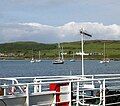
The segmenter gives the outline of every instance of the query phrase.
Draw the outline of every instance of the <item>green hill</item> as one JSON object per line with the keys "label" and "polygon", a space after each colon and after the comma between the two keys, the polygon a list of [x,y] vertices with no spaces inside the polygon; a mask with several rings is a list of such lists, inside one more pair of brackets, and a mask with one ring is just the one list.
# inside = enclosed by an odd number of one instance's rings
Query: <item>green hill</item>
{"label": "green hill", "polygon": [[6,50],[7,53],[14,52],[19,52],[17,51],[22,52],[30,50],[33,50],[31,49],[36,50],[44,50],[55,49],[56,47],[56,45],[54,44],[46,44],[34,42],[12,42],[14,43],[10,43],[0,44],[0,50],[1,52],[5,52]]}
{"label": "green hill", "polygon": [[[56,58],[58,55],[58,44],[46,44],[34,42],[14,42],[12,43],[8,43],[0,44],[0,53],[5,54],[0,57],[2,57],[6,58],[11,57],[23,59],[26,58],[31,58],[32,56],[32,55],[36,58],[38,58],[38,52],[41,51],[41,57],[44,58]],[[103,53],[103,45],[105,41],[106,44],[106,56],[110,58],[120,58],[120,41],[106,41],[92,40],[94,41],[85,41],[84,44],[84,52],[88,53],[92,53],[91,54],[90,56],[85,56],[85,58],[92,59],[100,59],[104,56],[99,54]],[[77,52],[81,51],[81,45],[80,41],[76,41],[78,42],[65,42],[61,43],[61,45],[64,49],[64,52],[68,54],[64,56],[66,57],[64,58],[72,58],[72,56],[73,52]],[[75,58],[79,58],[82,56],[75,56]],[[33,50],[33,55],[32,53]]]}

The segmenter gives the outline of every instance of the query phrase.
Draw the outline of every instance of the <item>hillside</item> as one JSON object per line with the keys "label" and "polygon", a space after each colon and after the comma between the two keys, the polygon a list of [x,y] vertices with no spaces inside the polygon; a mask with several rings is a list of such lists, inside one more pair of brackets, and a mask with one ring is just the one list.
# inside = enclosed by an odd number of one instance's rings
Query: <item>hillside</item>
{"label": "hillside", "polygon": [[17,51],[22,52],[23,52],[27,51],[32,50],[32,49],[36,51],[39,50],[44,50],[55,49],[56,47],[56,45],[54,44],[46,44],[34,42],[12,42],[14,43],[10,43],[0,44],[0,51],[2,52],[6,51],[7,53],[14,52],[19,52]]}
{"label": "hillside", "polygon": [[[58,55],[58,44],[46,44],[34,42],[15,42],[11,43],[8,43],[0,44],[0,50],[1,56],[2,58],[6,58],[13,57],[18,59],[31,58],[32,56],[32,55],[36,58],[38,58],[38,51],[41,51],[41,57],[44,58],[48,58],[46,59],[52,58],[56,58]],[[89,56],[85,56],[85,58],[94,59],[100,59],[104,56],[103,55],[99,55],[103,53],[103,46],[104,42],[106,43],[106,53],[107,57],[115,59],[116,58],[120,58],[120,41],[104,41],[92,40],[94,41],[85,41],[84,44],[84,51],[88,53],[92,53],[93,54]],[[63,46],[65,54],[66,53],[68,54],[64,56],[66,57],[64,58],[72,58],[72,53],[75,52],[79,52],[81,49],[81,45],[79,41],[77,42],[67,42],[61,43],[61,46]],[[80,56],[75,56],[76,58],[80,58]],[[33,55],[32,53],[33,50]]]}

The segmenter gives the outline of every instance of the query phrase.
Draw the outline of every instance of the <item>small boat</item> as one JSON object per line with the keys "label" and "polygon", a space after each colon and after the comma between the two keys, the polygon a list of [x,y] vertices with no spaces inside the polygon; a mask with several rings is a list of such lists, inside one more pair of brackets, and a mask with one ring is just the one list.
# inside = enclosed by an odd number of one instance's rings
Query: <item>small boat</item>
{"label": "small boat", "polygon": [[56,60],[52,63],[55,64],[63,64],[65,62],[63,60],[59,59]]}
{"label": "small boat", "polygon": [[71,62],[75,62],[74,55],[74,51],[73,54],[73,58],[69,61]]}
{"label": "small boat", "polygon": [[109,63],[111,61],[108,59],[104,59],[106,60],[101,60],[100,63]]}
{"label": "small boat", "polygon": [[32,58],[30,62],[33,63],[35,62],[34,58]]}
{"label": "small boat", "polygon": [[33,49],[32,51],[32,59],[30,61],[31,63],[35,63],[35,59],[33,57]]}
{"label": "small boat", "polygon": [[37,60],[34,62],[41,62],[43,60]]}
{"label": "small boat", "polygon": [[[61,50],[61,49],[60,49],[59,53],[59,55],[58,59],[54,60],[53,63],[54,64],[64,64],[64,63],[63,50],[63,46],[62,49],[62,52],[60,52]],[[60,48],[61,48],[60,46],[60,44],[58,44],[58,48]]]}
{"label": "small boat", "polygon": [[75,59],[71,59],[70,62],[75,62]]}
{"label": "small boat", "polygon": [[104,55],[103,53],[104,57],[103,60],[100,61],[100,63],[109,63],[110,61],[110,59],[106,58],[106,52],[105,47],[106,49],[105,44],[104,42]]}
{"label": "small boat", "polygon": [[100,61],[100,63],[109,63],[111,61],[102,60],[104,61]]}
{"label": "small boat", "polygon": [[38,61],[37,58],[35,62],[41,62],[43,60],[39,59],[41,58],[41,54],[39,50],[39,57]]}

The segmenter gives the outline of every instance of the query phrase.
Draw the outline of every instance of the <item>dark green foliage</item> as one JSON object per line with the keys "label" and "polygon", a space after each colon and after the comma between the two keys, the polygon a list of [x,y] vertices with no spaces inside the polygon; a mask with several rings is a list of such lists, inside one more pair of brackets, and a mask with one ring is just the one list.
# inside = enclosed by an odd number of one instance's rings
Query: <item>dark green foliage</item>
{"label": "dark green foliage", "polygon": [[10,43],[0,44],[0,50],[1,52],[5,52],[5,51],[9,53],[10,51],[10,53],[13,52],[24,52],[29,50],[33,50],[32,49],[36,51],[39,50],[50,50],[51,48],[51,50],[56,48],[56,45],[54,44],[46,44],[34,42],[13,42],[15,43]]}
{"label": "dark green foliage", "polygon": [[[0,44],[0,53],[3,53],[7,55],[8,54],[12,53],[16,56],[14,57],[31,58],[32,54],[34,56],[32,57],[38,58],[38,51],[41,51],[41,57],[44,58],[54,58],[58,57],[58,46],[57,42],[56,44],[46,44],[34,42],[14,42],[12,43],[8,43]],[[84,44],[84,52],[91,53],[103,53],[103,49],[104,41],[106,44],[106,56],[110,58],[120,58],[120,41],[111,41],[113,40],[106,41],[95,40],[91,41],[85,41]],[[75,42],[67,42],[61,43],[61,47],[63,47],[65,53],[67,53],[68,54],[64,56],[67,58],[72,58],[72,55],[73,53],[81,51],[81,42],[79,41]],[[100,59],[104,56],[97,55],[93,55],[91,56],[85,56],[85,58],[94,59]],[[76,58],[80,58],[80,56],[75,56]]]}

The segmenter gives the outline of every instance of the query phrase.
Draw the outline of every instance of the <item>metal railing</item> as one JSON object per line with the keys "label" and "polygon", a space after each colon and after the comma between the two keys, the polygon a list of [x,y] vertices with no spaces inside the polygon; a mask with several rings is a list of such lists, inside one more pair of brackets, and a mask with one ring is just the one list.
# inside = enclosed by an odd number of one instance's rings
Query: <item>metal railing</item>
{"label": "metal railing", "polygon": [[[55,106],[56,104],[59,106],[58,104],[66,103],[70,106],[109,106],[120,105],[120,74],[107,74],[102,75],[85,75],[84,77],[79,75],[73,76],[53,76],[33,77],[25,77],[5,78],[0,78],[0,84],[1,82],[0,88],[4,89],[3,90],[3,95],[0,96],[0,99],[9,98],[7,97],[12,97],[12,96],[17,98],[17,97],[21,96],[26,98],[26,106],[30,106],[30,97],[34,95],[44,95],[51,94],[51,100],[45,103],[41,102],[41,104],[39,101],[39,105],[48,105]],[[51,84],[54,84],[54,86],[58,85],[58,89],[54,88],[51,89]],[[58,99],[59,96],[59,101]]]}

